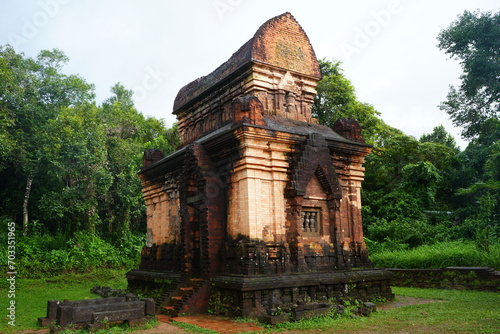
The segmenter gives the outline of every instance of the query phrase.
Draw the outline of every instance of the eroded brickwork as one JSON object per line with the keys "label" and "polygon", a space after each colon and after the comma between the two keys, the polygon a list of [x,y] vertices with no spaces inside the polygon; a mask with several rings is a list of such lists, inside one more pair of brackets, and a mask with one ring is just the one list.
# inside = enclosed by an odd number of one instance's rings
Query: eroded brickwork
{"label": "eroded brickwork", "polygon": [[[177,115],[179,130],[184,143],[190,143],[203,135],[215,130],[226,124],[241,121],[249,121],[262,126],[262,114],[270,114],[310,123],[318,123],[311,115],[311,107],[315,94],[316,84],[321,75],[314,51],[306,34],[291,14],[287,13],[266,22],[247,43],[242,46],[227,62],[210,74],[196,80],[182,88],[176,98],[173,113]],[[234,108],[233,100],[242,96],[257,97],[261,104],[258,115],[250,111],[247,116],[238,108]]]}
{"label": "eroded brickwork", "polygon": [[[253,315],[269,311],[269,296],[276,296],[273,307],[303,299],[339,298],[347,295],[354,297],[362,291],[368,296],[391,296],[389,282],[391,274],[383,270],[372,270],[363,236],[361,210],[361,184],[364,174],[363,161],[371,148],[362,141],[359,125],[353,120],[340,120],[333,129],[318,124],[311,114],[316,84],[320,77],[319,66],[307,36],[291,14],[286,13],[265,23],[250,40],[225,63],[210,74],[194,81],[181,89],[175,101],[174,108],[182,138],[182,148],[165,159],[156,151],[146,153],[141,177],[148,218],[148,244],[143,251],[140,271],[130,275],[129,284],[135,287],[148,280],[148,270],[215,281],[218,294],[234,300],[239,315]],[[209,288],[199,290],[193,300],[209,303]],[[366,289],[345,289],[354,286],[367,285]],[[194,304],[186,301],[184,310]],[[287,282],[298,284],[292,287]]]}

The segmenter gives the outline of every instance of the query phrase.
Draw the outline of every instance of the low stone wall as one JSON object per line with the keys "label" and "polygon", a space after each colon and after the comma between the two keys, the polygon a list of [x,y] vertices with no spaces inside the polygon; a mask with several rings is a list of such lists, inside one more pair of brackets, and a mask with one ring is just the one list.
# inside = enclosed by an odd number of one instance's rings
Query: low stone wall
{"label": "low stone wall", "polygon": [[153,299],[147,299],[139,300],[134,294],[128,293],[115,297],[69,301],[49,300],[47,304],[47,316],[42,318],[38,318],[39,326],[46,327],[52,326],[49,333],[57,333],[63,330],[71,327],[75,329],[84,328],[92,330],[104,327],[109,323],[118,322],[126,322],[130,325],[140,324],[144,322],[147,316],[155,316],[155,305]]}
{"label": "low stone wall", "polygon": [[458,289],[469,289],[487,291],[500,291],[500,272],[495,272],[494,268],[482,267],[447,267],[439,269],[386,269],[395,274],[391,285],[396,286],[405,286],[429,288]]}

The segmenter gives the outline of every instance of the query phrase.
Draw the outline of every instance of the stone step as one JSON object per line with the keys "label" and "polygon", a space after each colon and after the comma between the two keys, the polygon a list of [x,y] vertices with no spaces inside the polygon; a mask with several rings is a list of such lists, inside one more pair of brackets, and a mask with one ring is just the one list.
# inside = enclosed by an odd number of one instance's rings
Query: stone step
{"label": "stone step", "polygon": [[160,298],[160,303],[156,305],[159,312],[169,315],[170,317],[177,316],[179,312],[187,301],[199,290],[205,281],[204,279],[200,278],[190,278],[182,283],[178,282],[177,288],[168,292],[164,293]]}
{"label": "stone step", "polygon": [[155,304],[160,304],[160,307],[162,302],[163,304],[163,301],[167,298],[170,293],[163,293],[160,297],[155,300]]}

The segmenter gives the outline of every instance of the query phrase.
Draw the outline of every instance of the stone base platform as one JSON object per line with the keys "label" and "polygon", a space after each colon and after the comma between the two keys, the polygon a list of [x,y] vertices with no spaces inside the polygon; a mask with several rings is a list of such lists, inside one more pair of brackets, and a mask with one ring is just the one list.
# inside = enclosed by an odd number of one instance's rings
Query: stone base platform
{"label": "stone base platform", "polygon": [[393,274],[384,269],[360,269],[341,271],[286,274],[275,276],[263,276],[259,275],[253,276],[221,275],[212,279],[212,289],[210,305],[214,311],[224,315],[245,317],[279,313],[302,308],[307,309],[309,305],[321,302],[326,302],[334,304],[350,300],[368,301],[378,297],[390,300],[394,298],[390,285]]}
{"label": "stone base platform", "polygon": [[[327,303],[332,305],[354,300],[367,301],[380,297],[391,301],[394,297],[391,288],[392,273],[384,269],[355,269],[325,272],[291,273],[271,276],[263,275],[219,275],[209,280],[203,280],[206,289],[194,289],[190,295],[180,299],[182,305],[176,305],[181,313],[189,313],[207,310],[214,314],[233,317],[253,317],[278,314],[284,312],[289,313],[293,311],[310,310],[316,305]],[[189,279],[177,273],[140,270],[134,270],[127,273],[129,288],[133,290],[140,289],[145,294],[157,292],[157,307],[172,305],[168,301],[173,300]]]}

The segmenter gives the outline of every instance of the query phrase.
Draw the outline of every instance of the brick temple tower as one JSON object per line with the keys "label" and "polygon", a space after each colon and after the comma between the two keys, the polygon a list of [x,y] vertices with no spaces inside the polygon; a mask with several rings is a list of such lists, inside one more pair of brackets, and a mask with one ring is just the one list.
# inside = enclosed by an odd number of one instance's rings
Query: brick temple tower
{"label": "brick temple tower", "polygon": [[140,268],[127,273],[130,288],[157,292],[157,305],[175,312],[205,311],[216,297],[218,306],[227,304],[226,314],[244,316],[263,315],[278,307],[287,307],[298,302],[353,298],[391,297],[390,280],[391,274],[385,270],[372,268],[363,238],[360,191],[364,173],[363,162],[370,150],[361,137],[359,125],[352,119],[342,119],[332,128],[318,124],[311,111],[316,85],[321,76],[317,59],[306,34],[289,12],[268,21],[226,62],[209,74],[190,83],[180,90],[173,105],[183,143],[179,150],[167,157],[154,150],[145,152],[143,169],[140,173],[147,210],[148,243],[143,250]]}

